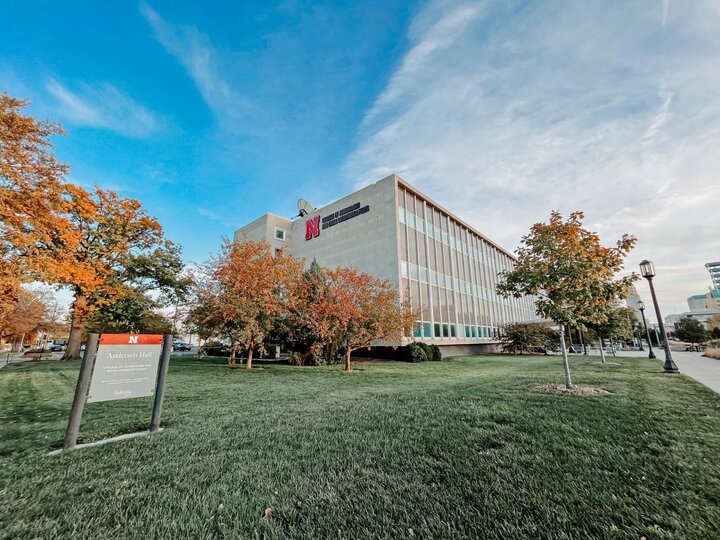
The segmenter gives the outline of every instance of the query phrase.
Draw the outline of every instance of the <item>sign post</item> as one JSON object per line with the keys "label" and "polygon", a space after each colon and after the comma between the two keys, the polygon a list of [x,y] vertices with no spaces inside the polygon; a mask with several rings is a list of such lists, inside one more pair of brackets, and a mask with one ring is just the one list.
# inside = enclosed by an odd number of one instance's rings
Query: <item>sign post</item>
{"label": "sign post", "polygon": [[98,334],[90,334],[85,349],[70,414],[63,446],[63,450],[70,450],[74,448],[76,444],[83,410],[98,347]]}
{"label": "sign post", "polygon": [[149,431],[125,435],[92,444],[100,443],[159,432],[164,393],[164,389],[172,346],[173,334],[156,335],[103,334],[98,340],[98,334],[90,334],[83,358],[64,440],[63,450],[71,450],[77,446],[77,440],[85,402],[90,403],[153,396],[154,400],[150,427]]}
{"label": "sign post", "polygon": [[172,351],[172,344],[173,334],[165,334],[164,339],[157,379],[150,428],[150,433],[154,433],[158,431],[160,426],[160,420],[163,404],[165,380],[166,379],[169,363],[170,355]]}

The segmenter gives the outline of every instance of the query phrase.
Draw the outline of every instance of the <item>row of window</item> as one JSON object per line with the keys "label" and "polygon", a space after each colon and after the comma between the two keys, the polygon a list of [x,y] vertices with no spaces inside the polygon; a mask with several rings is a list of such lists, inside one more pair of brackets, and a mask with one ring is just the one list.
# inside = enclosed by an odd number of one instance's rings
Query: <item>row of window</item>
{"label": "row of window", "polygon": [[491,257],[486,260],[483,259],[482,254],[480,250],[448,233],[443,231],[438,227],[428,222],[404,208],[399,208],[399,221],[407,226],[427,235],[448,246],[480,262],[490,266],[496,270],[506,269],[498,264]]}
{"label": "row of window", "polygon": [[418,338],[488,338],[498,337],[498,328],[487,326],[477,326],[458,324],[436,323],[424,322],[418,321],[413,330],[413,337]]}
{"label": "row of window", "polygon": [[421,266],[405,261],[401,261],[401,277],[415,280],[458,292],[485,299],[499,299],[498,295],[483,287],[459,279],[452,276],[431,270],[423,266]]}

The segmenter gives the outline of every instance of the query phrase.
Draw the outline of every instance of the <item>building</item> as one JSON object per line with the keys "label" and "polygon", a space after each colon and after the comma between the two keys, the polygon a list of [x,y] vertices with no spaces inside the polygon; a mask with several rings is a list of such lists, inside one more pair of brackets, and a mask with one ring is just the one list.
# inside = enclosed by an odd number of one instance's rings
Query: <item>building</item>
{"label": "building", "polygon": [[716,262],[712,262],[704,264],[710,274],[712,283],[715,290],[720,290],[720,261]]}
{"label": "building", "polygon": [[314,259],[324,267],[347,266],[389,281],[404,295],[409,295],[411,306],[421,314],[412,335],[403,341],[421,340],[441,346],[444,355],[493,350],[498,342],[499,329],[508,322],[540,320],[535,314],[532,298],[505,299],[494,293],[499,271],[512,269],[515,260],[512,255],[398,176],[392,175],[319,209],[307,208],[294,220],[267,214],[236,230],[234,240],[267,240],[274,249],[286,248],[294,256],[305,258],[308,264]]}
{"label": "building", "polygon": [[711,289],[706,293],[692,296],[687,299],[688,305],[691,312],[710,310],[720,310],[720,290],[716,289]]}

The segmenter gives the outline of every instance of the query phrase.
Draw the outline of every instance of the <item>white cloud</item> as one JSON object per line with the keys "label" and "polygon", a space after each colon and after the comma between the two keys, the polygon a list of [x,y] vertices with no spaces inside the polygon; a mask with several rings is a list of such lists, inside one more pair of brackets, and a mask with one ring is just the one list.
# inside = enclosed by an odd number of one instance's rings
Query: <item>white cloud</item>
{"label": "white cloud", "polygon": [[[720,81],[720,13],[710,0],[694,2],[678,12],[662,7],[662,19],[648,17],[644,4],[608,2],[595,3],[533,2],[521,6],[502,1],[430,2],[410,28],[408,52],[369,112],[359,134],[359,144],[345,164],[345,173],[352,182],[368,183],[395,171],[511,250],[534,222],[546,220],[551,209],[586,211],[587,223],[609,244],[625,231],[639,236],[638,246],[627,262],[630,270],[643,258],[654,259],[660,273],[656,282],[666,313],[687,310],[686,297],[704,290],[710,284],[703,263],[720,258],[717,218],[720,195]],[[641,295],[647,293],[645,284],[638,284]]]}
{"label": "white cloud", "polygon": [[139,10],[153,30],[155,37],[168,53],[175,57],[187,72],[210,109],[218,116],[231,119],[243,111],[247,104],[246,100],[236,94],[231,85],[223,75],[221,56],[208,37],[193,26],[174,25],[165,20],[161,15],[146,3],[141,3]]}
{"label": "white cloud", "polygon": [[76,90],[72,90],[51,78],[46,85],[46,89],[57,101],[57,110],[69,121],[78,125],[111,130],[126,136],[144,138],[159,130],[159,124],[155,115],[143,106],[124,94],[114,86],[108,83],[88,84],[80,84]]}

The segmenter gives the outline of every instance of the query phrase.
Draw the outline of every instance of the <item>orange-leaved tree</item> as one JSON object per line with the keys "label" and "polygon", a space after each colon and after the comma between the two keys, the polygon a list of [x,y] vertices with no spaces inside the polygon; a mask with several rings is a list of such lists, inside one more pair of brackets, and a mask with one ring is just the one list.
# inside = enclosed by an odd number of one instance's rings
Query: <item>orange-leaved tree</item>
{"label": "orange-leaved tree", "polygon": [[514,269],[501,272],[497,291],[501,296],[518,298],[528,295],[534,296],[537,313],[552,320],[561,327],[561,346],[563,354],[566,388],[573,389],[563,331],[566,325],[581,327],[587,324],[599,325],[608,321],[608,308],[625,298],[631,284],[639,278],[635,273],[619,278],[615,277],[623,268],[624,258],[637,242],[635,237],[624,233],[614,247],[605,247],[601,245],[599,236],[583,227],[584,214],[578,211],[571,214],[566,221],[558,211],[552,211],[549,223],[538,223],[532,226],[530,233],[522,238],[521,245],[516,251],[518,256]]}
{"label": "orange-leaved tree", "polygon": [[345,371],[352,371],[351,353],[356,350],[371,347],[375,341],[398,341],[410,333],[417,317],[406,305],[401,303],[397,292],[388,281],[379,279],[351,268],[340,267],[333,270],[325,270],[328,278],[327,285],[308,311],[308,325],[321,341],[331,341],[335,338],[342,343],[345,349]]}
{"label": "orange-leaved tree", "polygon": [[197,325],[205,328],[205,332],[230,340],[232,348],[230,362],[234,367],[236,354],[240,348],[247,350],[247,369],[252,369],[253,352],[264,352],[264,343],[276,326],[278,319],[289,310],[297,298],[296,293],[303,271],[303,262],[291,256],[283,250],[273,253],[268,242],[245,240],[238,242],[226,241],[219,256],[212,260],[209,265],[208,279],[200,286],[199,297],[201,307],[195,312],[205,319]]}
{"label": "orange-leaved tree", "polygon": [[47,291],[34,291],[21,287],[17,295],[17,299],[12,310],[8,315],[4,324],[0,329],[2,339],[12,342],[12,351],[20,351],[24,343],[30,341],[36,332],[41,329],[50,310],[51,294]]}
{"label": "orange-leaved tree", "polygon": [[79,239],[77,246],[71,250],[59,239],[42,247],[55,255],[54,260],[48,262],[39,274],[42,280],[50,283],[69,286],[74,297],[70,335],[64,359],[79,358],[82,335],[87,318],[98,307],[115,302],[127,294],[130,288],[139,288],[144,291],[159,290],[166,295],[182,292],[187,286],[179,275],[183,267],[178,247],[164,239],[161,226],[155,218],[150,217],[137,200],[121,197],[117,193],[97,188],[93,194],[69,183],[66,187],[69,209],[67,214],[71,229]]}
{"label": "orange-leaved tree", "polygon": [[33,271],[41,268],[55,257],[37,247],[59,238],[72,250],[77,244],[77,238],[63,215],[65,206],[63,178],[68,169],[67,165],[60,163],[53,154],[49,136],[65,134],[58,124],[38,120],[22,113],[29,103],[4,94],[0,96],[0,321],[9,315],[20,292],[20,283],[34,279]]}

